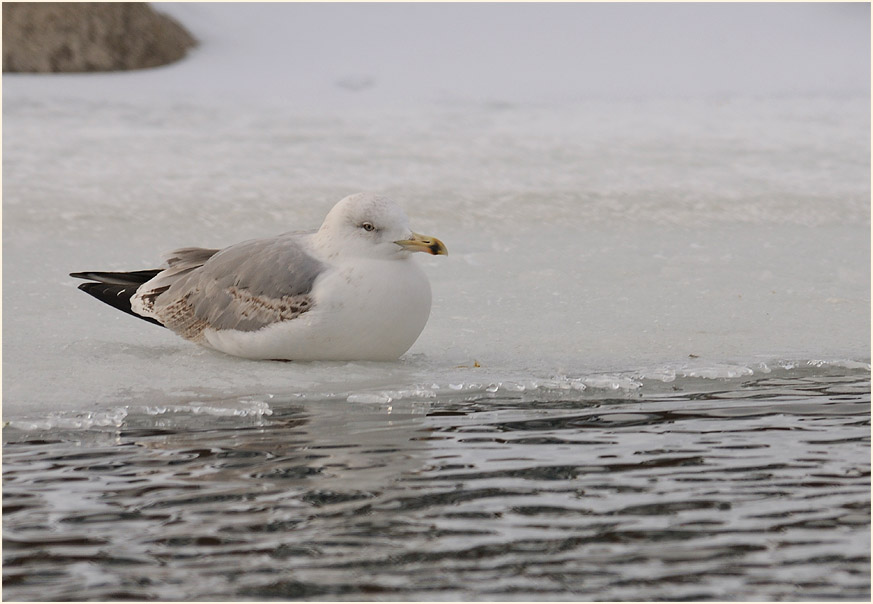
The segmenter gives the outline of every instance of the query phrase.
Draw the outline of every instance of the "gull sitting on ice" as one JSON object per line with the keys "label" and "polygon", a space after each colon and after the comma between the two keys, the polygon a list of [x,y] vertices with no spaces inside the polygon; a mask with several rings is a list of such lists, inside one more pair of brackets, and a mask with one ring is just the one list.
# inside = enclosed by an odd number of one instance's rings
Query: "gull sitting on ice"
{"label": "gull sitting on ice", "polygon": [[331,209],[318,231],[286,233],[273,238],[247,241],[223,249],[183,248],[168,255],[166,268],[128,272],[80,272],[70,276],[91,280],[78,287],[107,304],[142,319],[167,327],[182,337],[227,354],[254,359],[309,360],[396,360],[412,346],[427,322],[431,306],[431,290],[427,277],[411,256],[413,251],[446,256],[447,249],[439,239],[414,233],[403,210],[391,200],[372,193],[360,193],[344,198]]}

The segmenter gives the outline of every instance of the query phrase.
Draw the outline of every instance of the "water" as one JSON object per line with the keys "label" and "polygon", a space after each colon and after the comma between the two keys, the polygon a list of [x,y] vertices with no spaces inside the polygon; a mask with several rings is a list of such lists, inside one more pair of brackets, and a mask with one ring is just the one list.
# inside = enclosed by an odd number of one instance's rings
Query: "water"
{"label": "water", "polygon": [[637,389],[574,387],[572,382],[541,384],[492,384],[480,389],[391,400],[383,394],[213,402],[118,413],[113,424],[62,428],[8,427],[4,430],[3,597],[9,600],[254,600],[287,599],[342,600],[867,600],[870,596],[870,371],[809,365],[732,379],[687,378],[673,382],[644,381]]}

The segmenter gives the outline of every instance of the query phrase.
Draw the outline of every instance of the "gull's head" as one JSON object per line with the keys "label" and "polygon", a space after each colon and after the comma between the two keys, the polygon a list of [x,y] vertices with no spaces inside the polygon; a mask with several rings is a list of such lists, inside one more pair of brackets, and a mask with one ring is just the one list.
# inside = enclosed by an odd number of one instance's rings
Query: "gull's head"
{"label": "gull's head", "polygon": [[354,255],[360,257],[383,258],[406,258],[413,252],[423,252],[435,255],[447,255],[446,246],[438,239],[413,232],[409,225],[409,219],[398,205],[386,197],[372,193],[359,193],[347,197],[336,204],[327,215],[316,236],[320,245],[332,255]]}

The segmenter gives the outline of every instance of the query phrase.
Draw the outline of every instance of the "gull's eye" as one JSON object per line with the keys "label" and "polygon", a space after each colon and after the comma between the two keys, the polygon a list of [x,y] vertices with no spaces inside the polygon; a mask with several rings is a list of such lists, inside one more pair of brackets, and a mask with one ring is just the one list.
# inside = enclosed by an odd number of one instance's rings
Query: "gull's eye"
{"label": "gull's eye", "polygon": [[364,222],[359,226],[366,231],[370,232],[375,230],[375,226],[371,223],[369,222]]}

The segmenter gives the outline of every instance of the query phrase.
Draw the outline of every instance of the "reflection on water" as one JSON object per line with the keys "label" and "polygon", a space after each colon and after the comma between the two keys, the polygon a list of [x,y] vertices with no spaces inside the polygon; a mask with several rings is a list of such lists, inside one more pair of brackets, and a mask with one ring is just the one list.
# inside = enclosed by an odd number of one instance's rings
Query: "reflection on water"
{"label": "reflection on water", "polygon": [[869,599],[870,592],[870,391],[868,371],[832,370],[719,381],[706,390],[655,388],[612,398],[589,391],[536,396],[481,392],[453,398],[383,402],[270,401],[269,413],[208,416],[185,410],[155,409],[127,416],[120,428],[4,430],[3,598],[20,600],[225,599],[683,600]]}

